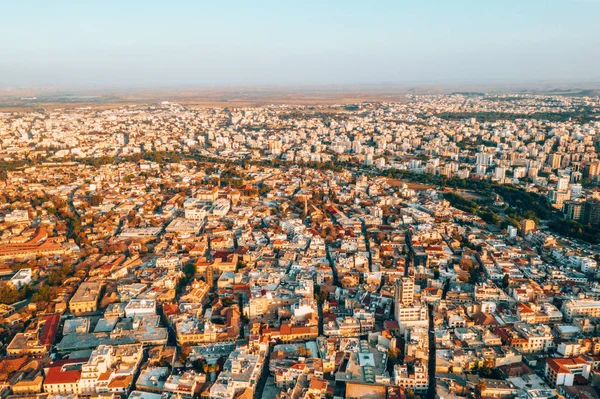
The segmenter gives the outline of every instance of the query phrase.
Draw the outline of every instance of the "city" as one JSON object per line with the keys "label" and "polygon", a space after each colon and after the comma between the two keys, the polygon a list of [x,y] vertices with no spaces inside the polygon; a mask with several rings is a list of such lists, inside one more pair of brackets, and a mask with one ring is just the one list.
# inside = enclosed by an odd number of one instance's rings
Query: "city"
{"label": "city", "polygon": [[0,388],[8,398],[270,398],[511,398],[536,399],[598,397],[600,354],[600,96],[465,93],[406,96],[403,102],[370,102],[336,105],[271,105],[256,107],[197,107],[170,102],[110,107],[64,107],[0,113],[1,197],[0,224]]}
{"label": "city", "polygon": [[0,46],[0,399],[600,399],[600,57],[599,0],[395,0],[211,1],[105,0],[1,1]]}

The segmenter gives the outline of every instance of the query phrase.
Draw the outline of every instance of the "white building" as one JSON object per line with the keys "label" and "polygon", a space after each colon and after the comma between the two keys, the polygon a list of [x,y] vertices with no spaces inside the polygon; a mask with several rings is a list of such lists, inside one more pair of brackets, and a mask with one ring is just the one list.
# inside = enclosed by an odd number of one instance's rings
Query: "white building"
{"label": "white building", "polygon": [[25,269],[21,269],[10,279],[9,283],[16,289],[20,289],[22,286],[30,284],[32,280],[32,269],[28,268],[23,268]]}
{"label": "white building", "polygon": [[132,318],[137,315],[143,315],[156,314],[156,301],[147,299],[131,299],[125,308],[125,317]]}
{"label": "white building", "polygon": [[224,366],[224,370],[220,373],[215,382],[210,389],[210,399],[232,399],[243,391],[248,389],[254,393],[263,369],[266,355],[267,345],[264,343],[254,347],[239,347],[230,354]]}
{"label": "white building", "polygon": [[585,299],[579,300],[573,299],[563,304],[562,309],[563,314],[566,321],[571,321],[575,317],[600,317],[600,301],[598,300]]}
{"label": "white building", "polygon": [[29,217],[28,212],[27,210],[13,210],[13,211],[9,213],[5,216],[4,221],[7,223],[20,223],[27,222],[29,221]]}

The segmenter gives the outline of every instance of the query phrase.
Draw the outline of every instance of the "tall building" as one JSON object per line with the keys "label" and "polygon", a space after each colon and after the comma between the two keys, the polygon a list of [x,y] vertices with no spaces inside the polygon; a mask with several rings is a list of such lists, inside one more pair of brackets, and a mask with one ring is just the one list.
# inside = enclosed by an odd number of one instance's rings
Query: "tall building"
{"label": "tall building", "polygon": [[563,205],[564,202],[569,200],[571,199],[571,195],[570,191],[549,190],[547,195],[549,201],[554,207],[558,209],[562,209]]}
{"label": "tall building", "polygon": [[489,153],[477,153],[476,156],[476,165],[479,165],[488,166],[492,165],[493,158],[493,154]]}
{"label": "tall building", "polygon": [[583,201],[567,201],[563,203],[563,212],[567,218],[573,220],[577,221],[581,220],[583,212]]}
{"label": "tall building", "polygon": [[403,306],[407,306],[411,305],[414,301],[414,280],[409,277],[403,277],[397,280],[396,279],[395,296],[395,307]]}
{"label": "tall building", "polygon": [[556,187],[558,191],[564,191],[568,190],[569,186],[569,177],[567,176],[562,176],[558,178],[557,185]]}
{"label": "tall building", "polygon": [[358,154],[360,154],[362,151],[362,145],[360,141],[360,138],[355,138],[355,139],[352,143],[352,149],[353,153]]}
{"label": "tall building", "polygon": [[551,167],[553,169],[558,169],[561,165],[561,155],[556,153],[554,153],[550,155],[548,159],[548,163]]}
{"label": "tall building", "polygon": [[417,304],[405,307],[400,304],[396,304],[395,313],[395,317],[398,322],[400,332],[403,333],[405,332],[407,328],[416,327],[427,327],[429,323],[428,322],[428,309],[426,305],[422,304]]}
{"label": "tall building", "polygon": [[365,152],[365,156],[364,163],[366,166],[370,166],[373,165],[373,147],[368,147],[366,151]]}
{"label": "tall building", "polygon": [[600,161],[595,161],[597,162],[593,162],[588,165],[587,174],[588,177],[593,180],[597,177],[600,176]]}
{"label": "tall building", "polygon": [[520,224],[520,233],[523,237],[527,235],[527,233],[535,229],[535,223],[533,220],[529,219],[523,219]]}
{"label": "tall building", "polygon": [[494,177],[499,180],[503,180],[505,178],[506,174],[506,168],[501,166],[498,167],[497,166],[494,172]]}
{"label": "tall building", "polygon": [[539,169],[535,167],[530,167],[528,171],[528,177],[533,179],[537,177],[538,175]]}
{"label": "tall building", "polygon": [[594,198],[590,198],[584,203],[583,214],[583,221],[585,224],[589,224],[593,226],[600,226],[600,199]]}

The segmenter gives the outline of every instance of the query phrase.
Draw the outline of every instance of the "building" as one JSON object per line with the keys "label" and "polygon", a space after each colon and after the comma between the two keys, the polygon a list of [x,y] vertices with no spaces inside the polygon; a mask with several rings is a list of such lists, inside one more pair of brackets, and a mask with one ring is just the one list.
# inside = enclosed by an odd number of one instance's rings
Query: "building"
{"label": "building", "polygon": [[520,389],[513,384],[512,382],[503,380],[491,379],[485,378],[481,378],[482,387],[481,392],[481,397],[490,398],[513,398],[519,393]]}
{"label": "building", "polygon": [[520,232],[521,236],[525,236],[531,231],[535,229],[535,223],[533,220],[529,219],[523,219],[520,223]]}
{"label": "building", "polygon": [[69,309],[71,313],[78,315],[97,311],[101,288],[102,288],[101,284],[96,282],[82,282],[79,287],[69,302]]}
{"label": "building", "polygon": [[599,176],[600,176],[600,162],[596,161],[589,164],[587,170],[588,177],[592,180],[593,180]]}
{"label": "building", "polygon": [[590,198],[584,203],[583,214],[583,221],[585,224],[589,224],[593,226],[600,226],[600,199],[596,198]]}
{"label": "building", "polygon": [[553,387],[562,386],[574,386],[575,376],[581,376],[584,378],[589,379],[590,374],[592,367],[584,358],[580,356],[568,358],[550,358],[546,360],[546,364],[545,373],[546,377]]}
{"label": "building", "polygon": [[560,168],[561,164],[561,158],[562,158],[561,154],[553,153],[548,158],[548,164],[552,169],[556,169]]}
{"label": "building", "polygon": [[118,346],[102,345],[93,350],[88,361],[82,364],[79,385],[79,392],[83,394],[104,393],[124,394],[133,386],[133,378],[137,371],[143,358],[143,348],[141,344],[135,345],[122,345]]}
{"label": "building", "polygon": [[498,166],[500,167],[496,167],[494,171],[494,178],[499,180],[503,180],[505,178],[506,174],[506,168],[504,167]]}
{"label": "building", "polygon": [[600,300],[587,299],[575,300],[573,299],[563,304],[562,309],[563,314],[566,321],[572,321],[573,318],[580,317],[600,317]]}
{"label": "building", "polygon": [[25,223],[29,221],[29,217],[28,212],[27,210],[14,210],[6,215],[5,214],[4,221],[7,223]]}
{"label": "building", "polygon": [[32,268],[25,268],[19,270],[9,281],[12,286],[16,289],[20,289],[22,287],[31,283],[32,279]]}
{"label": "building", "polygon": [[60,321],[60,315],[56,313],[40,316],[31,323],[26,331],[22,333],[17,333],[6,348],[7,355],[10,357],[31,356],[35,357],[45,355],[51,351],[58,329]]}
{"label": "building", "polygon": [[257,346],[243,347],[239,347],[232,352],[225,363],[223,371],[218,375],[217,379],[210,389],[209,399],[232,399],[244,391],[254,394],[257,385],[263,371],[267,349],[267,345],[263,343]]}
{"label": "building", "polygon": [[419,361],[417,361],[413,364],[412,371],[411,371],[407,364],[394,364],[393,377],[394,384],[402,388],[411,390],[417,393],[423,393],[427,391],[429,385],[428,382],[428,373],[427,366]]}
{"label": "building", "polygon": [[84,361],[80,359],[74,359],[64,362],[58,362],[52,365],[45,370],[45,378],[43,384],[43,391],[48,394],[65,396],[79,394],[79,382],[81,375],[81,366]]}
{"label": "building", "polygon": [[185,220],[186,219],[199,221],[203,221],[206,219],[208,206],[207,208],[206,204],[201,206],[195,207],[188,207],[184,209]]}
{"label": "building", "polygon": [[414,301],[414,280],[410,277],[403,277],[397,280],[396,279],[395,296],[395,302],[396,306],[400,305],[405,306],[411,305]]}
{"label": "building", "polygon": [[428,327],[428,313],[427,306],[422,304],[416,304],[411,306],[403,306],[399,305],[395,307],[395,316],[400,328],[400,331],[403,332],[409,327]]}
{"label": "building", "polygon": [[191,219],[177,218],[172,221],[165,229],[166,233],[187,234],[197,234],[201,230],[203,226],[203,222],[199,220]]}
{"label": "building", "polygon": [[583,208],[584,202],[575,200],[565,201],[563,204],[563,212],[567,218],[572,220],[579,221],[582,219],[583,213]]}
{"label": "building", "polygon": [[476,154],[476,165],[487,166],[491,166],[493,161],[493,154],[489,153],[481,153],[481,152]]}
{"label": "building", "polygon": [[147,299],[133,299],[128,302],[125,308],[125,317],[132,318],[137,315],[154,315],[156,312],[156,301]]}
{"label": "building", "polygon": [[69,249],[60,243],[64,242],[64,237],[53,237],[49,238],[45,227],[41,226],[36,229],[36,230],[33,236],[26,242],[13,242],[0,245],[0,259],[23,259],[32,258],[40,256],[47,256],[60,255],[68,253]]}

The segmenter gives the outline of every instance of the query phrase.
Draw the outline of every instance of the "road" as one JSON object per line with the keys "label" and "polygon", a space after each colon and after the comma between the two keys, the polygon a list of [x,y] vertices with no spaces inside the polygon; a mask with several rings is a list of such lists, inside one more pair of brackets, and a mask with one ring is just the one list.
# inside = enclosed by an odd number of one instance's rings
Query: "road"
{"label": "road", "polygon": [[436,365],[436,349],[434,327],[433,317],[434,315],[434,305],[428,305],[429,323],[429,331],[428,335],[429,341],[429,348],[428,371],[429,383],[428,390],[425,396],[426,399],[436,399],[436,381],[435,377]]}

